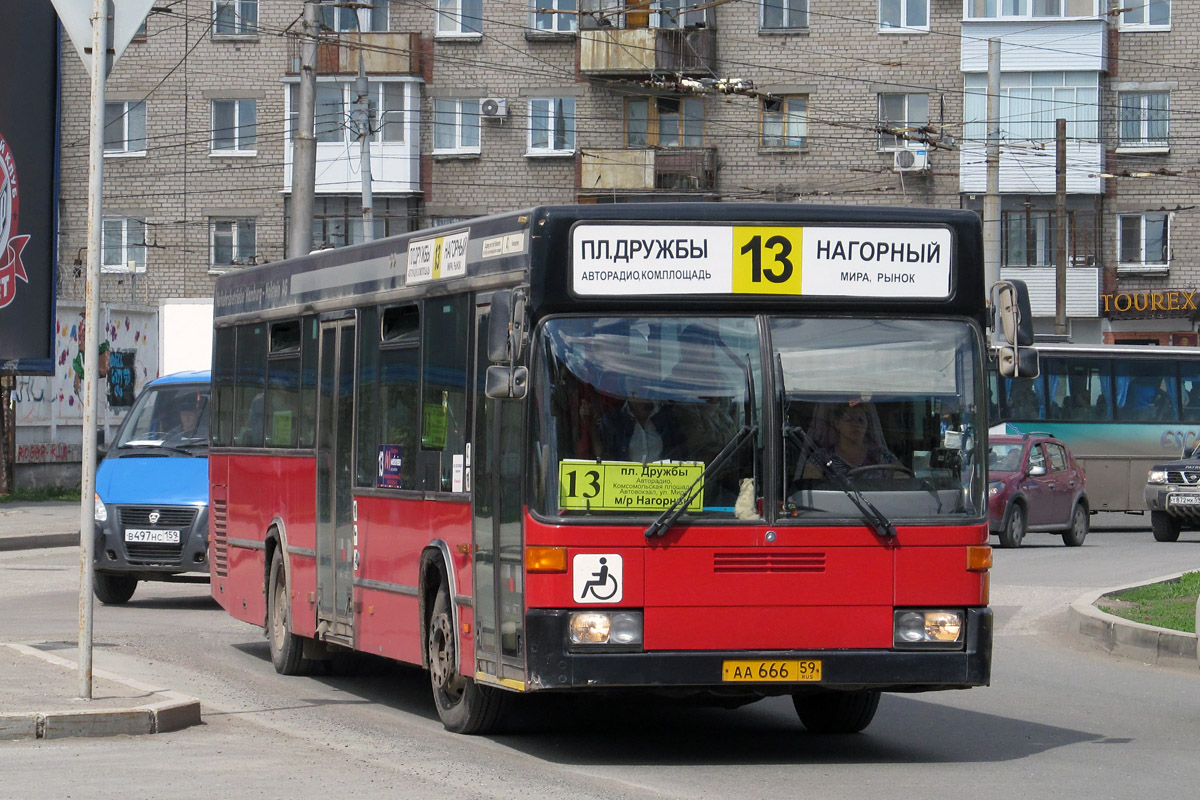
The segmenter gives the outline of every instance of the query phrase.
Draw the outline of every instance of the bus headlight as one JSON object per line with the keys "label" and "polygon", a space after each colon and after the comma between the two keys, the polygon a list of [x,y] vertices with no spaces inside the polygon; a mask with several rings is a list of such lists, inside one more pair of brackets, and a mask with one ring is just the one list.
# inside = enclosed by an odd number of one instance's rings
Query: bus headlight
{"label": "bus headlight", "polygon": [[94,521],[101,523],[106,522],[108,518],[106,507],[97,492],[95,496]]}
{"label": "bus headlight", "polygon": [[1167,477],[1167,472],[1164,470],[1149,470],[1147,481],[1150,484],[1165,484],[1168,482]]}
{"label": "bus headlight", "polygon": [[965,633],[964,614],[961,610],[895,610],[894,615],[894,646],[898,648],[947,649],[958,649],[962,647]]}
{"label": "bus headlight", "polygon": [[643,642],[643,614],[637,611],[614,611],[608,612],[588,611],[571,613],[568,622],[570,641],[571,645],[592,646],[640,647]]}

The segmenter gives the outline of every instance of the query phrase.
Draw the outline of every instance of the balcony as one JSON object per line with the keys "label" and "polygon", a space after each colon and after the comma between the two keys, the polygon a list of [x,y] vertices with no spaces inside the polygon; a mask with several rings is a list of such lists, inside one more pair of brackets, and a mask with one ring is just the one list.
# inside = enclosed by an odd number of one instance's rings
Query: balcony
{"label": "balcony", "polygon": [[[1100,268],[1096,266],[1072,266],[1066,269],[1066,316],[1074,318],[1095,318],[1100,316],[1099,300],[1100,294]],[[1054,317],[1056,313],[1056,298],[1057,294],[1056,271],[1053,266],[1023,267],[1002,266],[1000,272],[1001,280],[1019,279],[1025,281],[1030,297],[1031,311],[1035,317]]]}
{"label": "balcony", "polygon": [[[354,33],[330,34],[322,36],[318,46],[318,75],[356,74],[358,70],[359,52],[363,56],[365,71],[370,75],[420,75],[420,37],[419,33],[390,32]],[[295,75],[300,73],[302,46],[298,39],[293,38],[289,47],[288,75]]]}
{"label": "balcony", "polygon": [[579,31],[580,71],[587,75],[607,75],[614,76],[644,74],[660,71],[678,74],[698,73],[706,75],[714,74],[716,66],[716,31],[710,27],[687,28],[641,28],[631,29],[603,28]]}
{"label": "balcony", "polygon": [[716,191],[716,148],[623,149],[589,149],[581,152],[580,192],[584,194],[602,194],[614,192],[637,192],[702,193]]}

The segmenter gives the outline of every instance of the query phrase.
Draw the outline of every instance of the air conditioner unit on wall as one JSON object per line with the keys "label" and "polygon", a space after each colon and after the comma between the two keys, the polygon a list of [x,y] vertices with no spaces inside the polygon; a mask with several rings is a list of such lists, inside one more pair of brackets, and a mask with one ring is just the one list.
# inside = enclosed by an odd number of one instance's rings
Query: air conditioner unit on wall
{"label": "air conditioner unit on wall", "polygon": [[894,152],[894,170],[898,172],[917,172],[926,170],[929,166],[927,147],[913,147],[898,150]]}
{"label": "air conditioner unit on wall", "polygon": [[480,101],[479,110],[480,116],[486,118],[502,118],[506,117],[508,113],[507,102],[506,98],[482,98]]}

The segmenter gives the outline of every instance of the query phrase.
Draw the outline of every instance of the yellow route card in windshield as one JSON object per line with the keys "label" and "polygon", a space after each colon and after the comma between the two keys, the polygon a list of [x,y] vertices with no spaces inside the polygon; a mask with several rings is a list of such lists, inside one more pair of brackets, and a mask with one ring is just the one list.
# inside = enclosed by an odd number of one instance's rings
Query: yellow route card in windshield
{"label": "yellow route card in windshield", "polygon": [[[601,511],[661,511],[670,505],[703,473],[703,462],[661,462],[653,463],[574,460],[564,460],[560,462],[559,481],[559,505],[561,509]],[[698,495],[687,510],[699,512],[703,505]]]}

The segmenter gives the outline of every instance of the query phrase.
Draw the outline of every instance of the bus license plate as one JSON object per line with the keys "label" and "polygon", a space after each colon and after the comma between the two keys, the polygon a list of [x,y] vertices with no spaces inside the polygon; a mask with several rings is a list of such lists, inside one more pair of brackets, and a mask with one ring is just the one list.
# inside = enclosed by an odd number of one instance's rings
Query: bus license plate
{"label": "bus license plate", "polygon": [[180,530],[175,530],[126,529],[124,538],[126,542],[158,543],[159,544],[179,544],[180,540]]}
{"label": "bus license plate", "polygon": [[1182,505],[1193,506],[1200,505],[1200,494],[1174,494],[1169,496],[1168,501],[1170,505]]}
{"label": "bus license plate", "polygon": [[802,660],[770,661],[766,660],[728,660],[723,662],[722,680],[726,682],[812,682],[821,680],[822,670],[822,661],[806,659]]}

